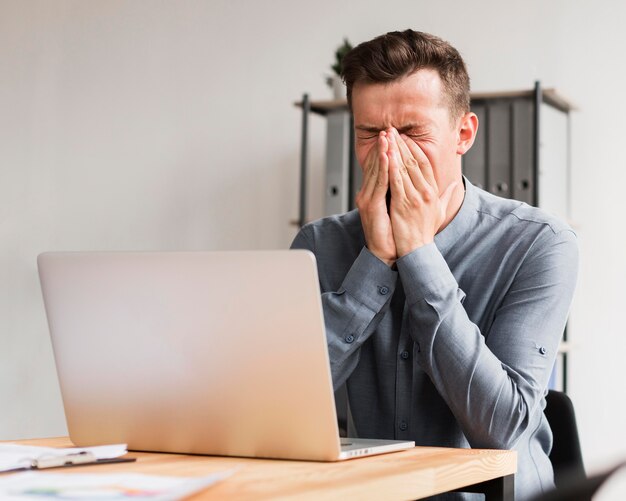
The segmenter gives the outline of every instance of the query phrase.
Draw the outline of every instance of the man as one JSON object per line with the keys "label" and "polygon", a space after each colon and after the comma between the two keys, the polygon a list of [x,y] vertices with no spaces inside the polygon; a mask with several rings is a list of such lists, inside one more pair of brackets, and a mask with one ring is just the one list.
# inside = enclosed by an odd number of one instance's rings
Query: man
{"label": "man", "polygon": [[343,75],[354,120],[356,156],[363,171],[363,183],[356,201],[358,210],[305,225],[292,246],[311,250],[317,257],[333,379],[336,389],[346,383],[354,429],[349,432],[367,438],[411,439],[420,445],[513,449],[518,450],[518,469],[515,485],[517,499],[524,499],[553,486],[553,474],[548,455],[553,437],[543,412],[546,390],[573,293],[577,270],[576,235],[565,224],[524,203],[498,198],[473,186],[461,173],[461,158],[472,146],[478,127],[477,116],[469,111],[469,78],[462,58],[451,45],[432,35],[409,30],[389,33],[358,46],[344,58]]}

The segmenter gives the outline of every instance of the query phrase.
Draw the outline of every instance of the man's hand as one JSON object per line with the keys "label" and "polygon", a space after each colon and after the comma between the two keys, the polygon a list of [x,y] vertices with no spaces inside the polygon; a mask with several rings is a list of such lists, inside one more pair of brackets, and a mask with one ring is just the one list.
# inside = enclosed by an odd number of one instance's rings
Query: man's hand
{"label": "man's hand", "polygon": [[387,152],[391,193],[391,206],[390,211],[392,226],[392,233],[397,251],[397,256],[401,257],[424,245],[433,242],[436,234],[445,220],[448,206],[458,182],[452,183],[441,195],[430,162],[425,154],[415,142],[406,136],[400,136],[396,129],[392,128],[387,131],[386,137],[388,144]]}
{"label": "man's hand", "polygon": [[386,194],[389,187],[389,162],[387,153],[389,145],[386,132],[382,131],[379,135],[377,143],[370,151],[365,161],[363,182],[361,189],[356,197],[356,203],[360,215],[368,249],[377,257],[390,266],[394,263],[397,258],[396,245],[392,231],[391,221],[387,211]]}

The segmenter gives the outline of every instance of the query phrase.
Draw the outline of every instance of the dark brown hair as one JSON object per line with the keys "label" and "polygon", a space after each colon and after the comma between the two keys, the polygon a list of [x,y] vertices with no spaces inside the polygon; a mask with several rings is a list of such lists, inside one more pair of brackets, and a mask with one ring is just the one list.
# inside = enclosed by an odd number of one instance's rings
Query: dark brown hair
{"label": "dark brown hair", "polygon": [[470,110],[469,77],[465,64],[459,52],[447,42],[433,35],[408,29],[402,32],[390,32],[358,45],[345,56],[342,62],[342,78],[346,84],[348,104],[352,106],[352,88],[357,83],[387,83],[401,79],[421,69],[432,69],[437,71],[443,84],[445,97],[450,113],[451,119],[455,119]]}

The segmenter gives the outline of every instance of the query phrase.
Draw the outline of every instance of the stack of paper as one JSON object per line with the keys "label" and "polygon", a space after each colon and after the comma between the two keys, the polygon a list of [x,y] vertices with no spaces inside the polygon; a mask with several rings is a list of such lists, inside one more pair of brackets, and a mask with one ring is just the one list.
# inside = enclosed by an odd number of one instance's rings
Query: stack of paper
{"label": "stack of paper", "polygon": [[4,501],[39,501],[70,500],[75,501],[92,500],[122,501],[126,500],[173,501],[183,499],[231,475],[234,469],[203,477],[170,477],[136,474],[56,474],[37,472],[26,472],[0,477],[0,498]]}
{"label": "stack of paper", "polygon": [[[58,474],[42,473],[33,471],[0,476],[0,499],[20,501],[65,500],[127,500],[173,501],[185,498],[233,474],[235,470],[229,470],[202,477],[172,477],[126,473],[120,474]],[[17,470],[34,470],[61,466],[104,462],[134,460],[119,458],[128,452],[126,444],[122,444],[82,448],[55,448],[27,446],[2,442],[0,446],[0,472],[13,472]]]}
{"label": "stack of paper", "polygon": [[127,453],[127,444],[121,444],[81,448],[56,448],[29,446],[7,443],[1,443],[0,448],[0,472],[37,468],[39,469],[78,464],[95,463],[99,461],[117,458]]}

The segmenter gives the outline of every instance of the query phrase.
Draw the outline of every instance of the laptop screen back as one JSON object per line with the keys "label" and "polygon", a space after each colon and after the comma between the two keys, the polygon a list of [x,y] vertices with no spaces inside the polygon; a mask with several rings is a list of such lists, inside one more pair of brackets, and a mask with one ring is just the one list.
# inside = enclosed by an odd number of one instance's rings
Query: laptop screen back
{"label": "laptop screen back", "polygon": [[44,253],[37,260],[70,437],[77,446],[124,442],[134,450],[319,460],[335,460],[340,450],[315,259],[307,251],[248,251],[238,252],[141,253]]}

